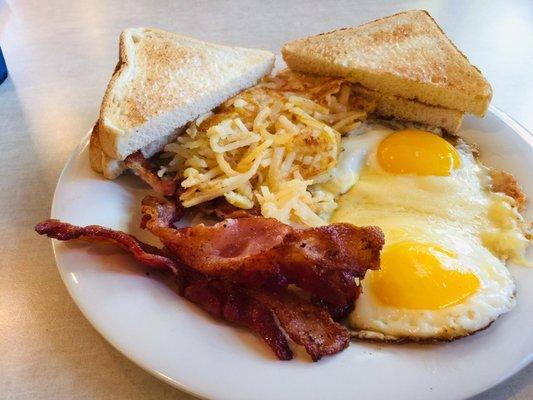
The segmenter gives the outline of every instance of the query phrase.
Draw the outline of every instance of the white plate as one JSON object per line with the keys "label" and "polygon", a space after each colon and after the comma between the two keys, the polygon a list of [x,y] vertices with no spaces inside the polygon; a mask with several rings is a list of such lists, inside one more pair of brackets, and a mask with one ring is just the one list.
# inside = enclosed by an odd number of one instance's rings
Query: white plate
{"label": "white plate", "polygon": [[[533,270],[514,266],[510,268],[518,286],[518,304],[512,311],[499,319],[487,330],[449,344],[416,345],[412,344],[396,345],[352,342],[348,349],[337,355],[313,363],[299,352],[294,360],[287,362],[277,361],[268,347],[253,334],[212,318],[171,291],[152,276],[148,277],[132,257],[108,247],[54,241],[54,248],[60,273],[71,295],[81,310],[99,332],[121,352],[143,368],[174,386],[206,398],[223,399],[361,399],[457,399],[469,397],[490,388],[528,364],[533,359]],[[114,181],[108,181],[91,171],[88,160],[88,140],[87,136],[68,162],[59,180],[52,208],[52,217],[80,225],[98,224],[132,233],[145,240],[154,240],[147,233],[139,229],[139,206],[141,198],[150,191],[134,176],[124,176]],[[529,197],[533,199],[533,146],[530,134],[500,111],[493,108],[484,119],[466,118],[462,136],[480,145],[482,158],[486,165],[506,170],[514,174]],[[533,220],[531,206],[525,216],[529,221]]]}

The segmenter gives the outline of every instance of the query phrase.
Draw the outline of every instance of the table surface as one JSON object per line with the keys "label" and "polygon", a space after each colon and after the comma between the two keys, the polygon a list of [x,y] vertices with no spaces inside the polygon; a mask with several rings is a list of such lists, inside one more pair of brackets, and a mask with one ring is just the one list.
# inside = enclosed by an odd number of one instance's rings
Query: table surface
{"label": "table surface", "polygon": [[[493,103],[533,132],[533,82],[530,71],[533,64],[533,5],[532,1],[366,1],[234,1],[79,1],[0,1],[0,43],[10,71],[10,78],[0,86],[0,135],[3,154],[0,160],[1,177],[0,242],[3,246],[0,261],[0,399],[190,399],[194,398],[159,381],[122,356],[101,337],[84,318],[69,296],[56,270],[50,242],[34,235],[33,224],[49,216],[51,200],[59,174],[69,155],[95,121],[103,92],[117,59],[117,42],[120,31],[131,26],[153,26],[224,44],[262,48],[278,52],[284,41],[346,26],[352,26],[403,10],[421,8],[429,10],[451,38],[492,83],[494,91]],[[531,365],[517,375],[475,399],[533,399],[533,369]]]}

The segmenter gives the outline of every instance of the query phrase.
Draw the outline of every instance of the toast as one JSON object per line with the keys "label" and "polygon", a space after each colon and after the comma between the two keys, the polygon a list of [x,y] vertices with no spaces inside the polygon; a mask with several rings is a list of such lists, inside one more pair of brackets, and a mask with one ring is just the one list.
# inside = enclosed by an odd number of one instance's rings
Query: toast
{"label": "toast", "polygon": [[490,84],[446,36],[430,15],[424,10],[412,10],[387,17],[353,28],[347,28],[286,43],[282,50],[283,57],[288,66],[295,71],[342,77],[376,91],[387,94],[415,100],[435,106],[472,113],[481,117],[485,114],[492,96]]}
{"label": "toast", "polygon": [[370,113],[385,118],[393,118],[420,123],[429,126],[440,127],[451,133],[457,132],[462,123],[464,113],[460,111],[434,106],[412,100],[405,99],[397,96],[387,95],[365,88],[360,85],[353,85],[352,91],[355,95],[359,95],[374,102],[374,107]]}
{"label": "toast", "polygon": [[[94,171],[102,174],[108,179],[115,179],[127,169],[124,161],[111,158],[102,150],[98,129],[99,123],[97,122],[93,128],[90,139],[89,150],[90,165]],[[174,140],[182,132],[183,128],[182,129],[178,129],[172,134],[168,136],[164,136],[151,142],[147,145],[140,149],[140,151],[145,158],[149,158],[162,150],[166,144]]]}
{"label": "toast", "polygon": [[98,133],[98,129],[99,123],[97,122],[93,128],[91,133],[89,147],[89,158],[91,167],[94,171],[102,174],[109,179],[114,179],[123,173],[125,169],[124,162],[120,160],[112,159],[105,154],[102,150]]}
{"label": "toast", "polygon": [[107,88],[101,107],[97,135],[101,149],[110,160],[121,160],[154,141],[172,135],[176,129],[215,107],[232,96],[255,83],[273,69],[275,55],[266,51],[216,45],[165,31],[148,28],[131,28],[124,31],[120,38],[120,55],[119,64]]}

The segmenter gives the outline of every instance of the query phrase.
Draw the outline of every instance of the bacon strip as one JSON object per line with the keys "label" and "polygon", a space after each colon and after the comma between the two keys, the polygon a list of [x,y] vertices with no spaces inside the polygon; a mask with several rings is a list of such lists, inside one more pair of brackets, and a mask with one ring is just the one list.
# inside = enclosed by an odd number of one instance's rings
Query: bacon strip
{"label": "bacon strip", "polygon": [[327,311],[311,304],[290,291],[270,292],[265,290],[251,291],[251,296],[272,310],[276,316],[280,324],[284,330],[294,342],[305,347],[306,351],[314,361],[318,361],[321,357],[337,353],[348,347],[350,338],[348,330],[343,326],[333,321]]}
{"label": "bacon strip", "polygon": [[78,239],[93,242],[102,242],[117,246],[129,252],[142,264],[160,270],[167,270],[177,279],[182,295],[212,315],[243,326],[258,334],[271,348],[280,360],[292,360],[292,354],[286,338],[276,322],[270,309],[233,285],[214,281],[209,281],[203,276],[172,260],[165,255],[165,249],[159,249],[138,240],[129,234],[94,225],[81,227],[51,219],[37,224],[35,229],[39,234],[64,241]]}
{"label": "bacon strip", "polygon": [[36,232],[61,240],[77,239],[108,242],[132,253],[141,263],[157,269],[171,272],[180,285],[180,294],[212,315],[243,326],[259,334],[281,360],[293,358],[285,336],[278,323],[293,341],[304,346],[313,360],[341,351],[348,345],[349,337],[347,330],[335,322],[324,308],[317,307],[286,288],[288,284],[295,283],[326,305],[334,317],[344,316],[359,293],[354,277],[362,277],[367,268],[377,268],[383,237],[378,228],[357,228],[344,223],[306,230],[296,230],[275,220],[257,217],[228,220],[211,227],[201,225],[191,228],[173,229],[173,224],[180,216],[175,204],[148,196],[143,202],[143,225],[159,237],[165,246],[161,249],[148,245],[125,233],[97,226],[79,227],[55,220],[44,221],[36,226]]}
{"label": "bacon strip", "polygon": [[335,318],[341,318],[350,311],[359,292],[355,278],[363,278],[366,270],[379,268],[379,254],[384,242],[383,234],[379,228],[373,227],[358,228],[348,224],[337,224],[306,230],[297,230],[274,219],[254,218],[229,219],[210,227],[202,225],[176,230],[168,227],[168,215],[172,213],[173,204],[148,195],[141,203],[145,226],[160,239],[174,256],[188,266],[208,276],[227,279],[252,288],[265,287],[278,288],[293,283],[310,292],[329,308]]}
{"label": "bacon strip", "polygon": [[62,222],[55,219],[49,219],[36,225],[35,229],[38,234],[64,241],[75,239],[85,240],[91,242],[105,242],[119,247],[129,252],[141,263],[150,267],[163,270],[168,269],[175,275],[179,275],[180,269],[178,263],[168,257],[165,253],[165,251],[140,241],[131,235],[96,225],[81,227]]}
{"label": "bacon strip", "polygon": [[263,304],[247,294],[244,290],[240,289],[234,285],[218,281],[208,281],[204,280],[192,284],[185,288],[184,296],[188,299],[201,307],[212,315],[246,327],[260,335],[275,353],[280,360],[288,360],[292,359],[293,355],[286,338],[278,326],[274,318],[271,310]]}
{"label": "bacon strip", "polygon": [[154,164],[144,157],[140,151],[138,151],[128,156],[124,161],[125,165],[136,175],[158,193],[165,196],[172,196],[176,193],[177,187],[176,181],[172,180],[162,180],[154,171],[156,167]]}

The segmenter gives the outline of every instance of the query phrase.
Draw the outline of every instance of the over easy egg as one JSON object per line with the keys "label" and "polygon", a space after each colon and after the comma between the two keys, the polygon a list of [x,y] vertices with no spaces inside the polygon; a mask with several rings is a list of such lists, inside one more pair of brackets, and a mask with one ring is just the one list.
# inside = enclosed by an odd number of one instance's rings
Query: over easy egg
{"label": "over easy egg", "polygon": [[[460,141],[454,146],[444,139],[432,133],[413,130],[397,131],[382,128],[344,139],[345,143],[356,149],[358,170],[349,175],[342,171],[332,171],[332,177],[350,176],[356,184],[339,199],[339,205],[332,217],[332,222],[347,222],[362,226],[377,225],[384,231],[386,242],[379,271],[369,271],[362,282],[362,292],[349,319],[350,324],[360,337],[387,340],[406,339],[451,339],[464,336],[483,328],[514,306],[515,286],[503,260],[510,259],[520,262],[529,243],[525,233],[524,223],[515,206],[513,199],[503,194],[491,192],[489,170],[476,161],[469,147]],[[342,168],[343,164],[342,156],[337,168]]]}

